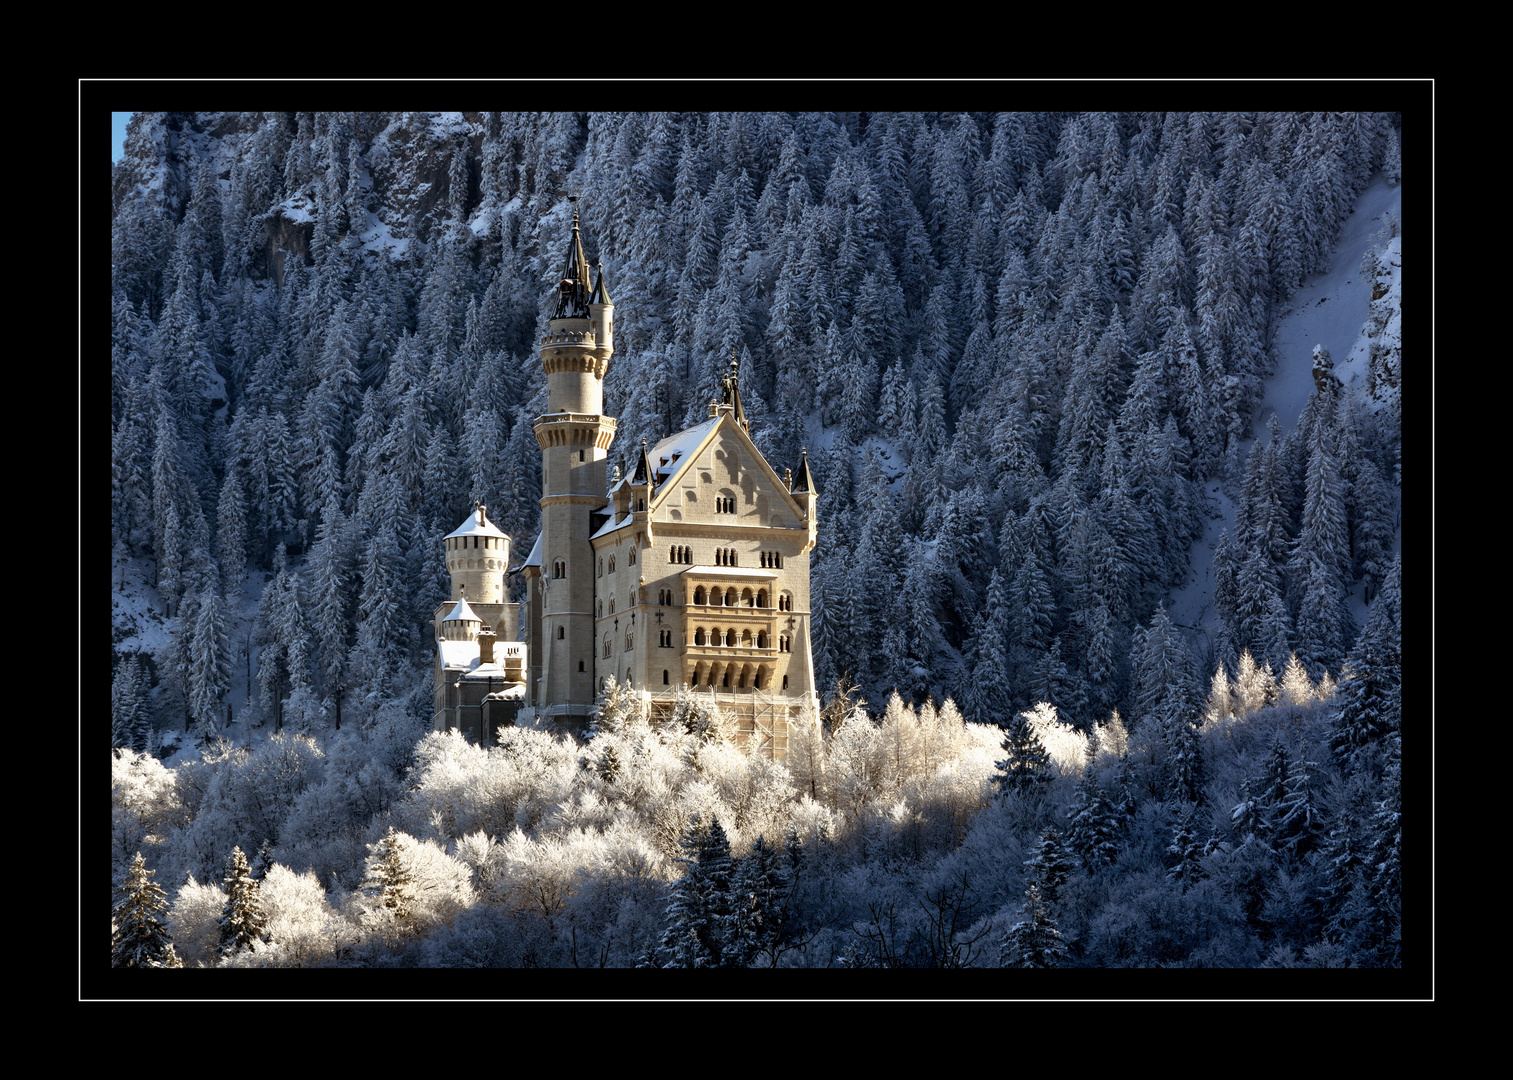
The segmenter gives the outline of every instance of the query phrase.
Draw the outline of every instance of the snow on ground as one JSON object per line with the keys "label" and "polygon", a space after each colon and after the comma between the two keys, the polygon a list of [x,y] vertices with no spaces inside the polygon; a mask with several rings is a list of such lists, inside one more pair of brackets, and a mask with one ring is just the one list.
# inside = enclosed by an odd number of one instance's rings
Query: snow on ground
{"label": "snow on ground", "polygon": [[[1401,185],[1389,188],[1379,173],[1357,202],[1338,239],[1329,270],[1310,278],[1293,297],[1281,317],[1276,338],[1277,370],[1268,382],[1252,428],[1252,441],[1245,446],[1246,453],[1256,437],[1265,438],[1270,415],[1277,414],[1283,435],[1291,431],[1314,388],[1312,369],[1314,347],[1321,344],[1330,351],[1336,373],[1356,394],[1363,393],[1366,351],[1355,346],[1364,341],[1364,327],[1368,319],[1371,287],[1359,271],[1366,250],[1386,247],[1386,218],[1401,216]],[[1212,555],[1222,531],[1234,531],[1235,506],[1216,478],[1205,485],[1215,513],[1202,539],[1193,546],[1188,584],[1172,593],[1168,610],[1173,623],[1192,632],[1200,655],[1212,641],[1218,624],[1212,605]],[[1352,611],[1359,625],[1366,613],[1359,586],[1351,593]]]}

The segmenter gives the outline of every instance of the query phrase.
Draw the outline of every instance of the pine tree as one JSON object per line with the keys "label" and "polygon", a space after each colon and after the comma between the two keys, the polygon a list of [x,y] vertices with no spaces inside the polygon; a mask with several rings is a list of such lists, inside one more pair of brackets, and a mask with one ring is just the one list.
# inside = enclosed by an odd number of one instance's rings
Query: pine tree
{"label": "pine tree", "polygon": [[1076,868],[1072,859],[1068,857],[1060,834],[1055,828],[1048,828],[1043,833],[1031,857],[1023,863],[1032,880],[1039,886],[1044,903],[1053,909],[1058,902],[1059,891]]}
{"label": "pine tree", "polygon": [[247,860],[240,847],[234,847],[227,865],[227,871],[222,883],[227,894],[227,899],[219,920],[219,953],[226,956],[252,946],[255,941],[268,942],[267,918],[262,906],[258,884],[251,876]]}
{"label": "pine tree", "polygon": [[1039,885],[1032,881],[1026,889],[1023,919],[1008,930],[1002,944],[1000,958],[1000,967],[1040,969],[1064,966],[1067,956],[1067,946],[1040,893]]}
{"label": "pine tree", "polygon": [[705,818],[695,811],[680,840],[683,855],[676,859],[686,867],[684,874],[673,884],[666,913],[666,924],[657,955],[660,966],[670,968],[705,968],[722,966],[731,905],[731,861],[728,839],[717,818],[712,814]]}
{"label": "pine tree", "polygon": [[408,921],[413,903],[413,878],[405,863],[399,835],[391,824],[383,840],[369,848],[368,869],[363,888],[377,899],[372,912],[397,936],[406,932],[412,927]]}
{"label": "pine tree", "polygon": [[1166,850],[1168,855],[1172,857],[1172,864],[1167,873],[1168,879],[1178,883],[1184,892],[1194,883],[1206,875],[1201,860],[1202,848],[1193,831],[1193,808],[1187,805],[1182,810],[1173,830],[1171,843]]}
{"label": "pine tree", "polygon": [[171,968],[181,967],[170,938],[158,915],[169,908],[163,890],[152,881],[156,871],[146,870],[144,857],[138,851],[129,869],[127,878],[120,890],[123,896],[112,911],[112,968],[164,967]]}
{"label": "pine tree", "polygon": [[1112,865],[1117,857],[1118,849],[1114,839],[1118,826],[1117,813],[1104,794],[1090,762],[1078,787],[1073,805],[1066,815],[1070,820],[1067,842],[1090,872],[1102,867]]}
{"label": "pine tree", "polygon": [[1020,712],[1015,714],[1002,726],[1003,736],[1001,747],[1007,755],[1005,759],[995,762],[997,771],[993,778],[1000,792],[1028,792],[1051,779],[1051,762],[1043,744],[1031,725],[1029,713]]}
{"label": "pine tree", "polygon": [[[789,902],[792,878],[781,849],[769,844],[759,835],[747,857],[739,860],[731,884],[731,911],[727,921],[726,942],[723,958],[725,966],[741,967],[750,966],[759,958],[764,958],[768,967],[775,967],[778,959],[792,944],[794,914]],[[790,842],[799,844],[795,835]]]}

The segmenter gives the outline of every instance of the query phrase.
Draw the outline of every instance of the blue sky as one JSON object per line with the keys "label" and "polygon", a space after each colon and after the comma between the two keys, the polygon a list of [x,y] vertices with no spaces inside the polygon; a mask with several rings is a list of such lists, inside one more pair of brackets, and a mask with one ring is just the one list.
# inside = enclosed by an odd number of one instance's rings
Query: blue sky
{"label": "blue sky", "polygon": [[126,125],[133,113],[129,112],[113,112],[112,117],[112,127],[113,133],[112,138],[113,162],[120,160],[123,154],[124,143],[126,135]]}

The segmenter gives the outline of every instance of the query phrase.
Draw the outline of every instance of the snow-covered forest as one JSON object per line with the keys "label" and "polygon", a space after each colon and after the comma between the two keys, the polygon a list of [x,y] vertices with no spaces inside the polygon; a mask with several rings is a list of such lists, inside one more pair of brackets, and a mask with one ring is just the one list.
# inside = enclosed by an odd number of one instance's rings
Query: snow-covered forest
{"label": "snow-covered forest", "polygon": [[[1357,208],[1396,205],[1402,120],[1397,113],[279,113],[137,113],[112,176],[112,911],[116,966],[1400,967],[1401,223],[1374,209],[1363,254],[1336,246]],[[605,411],[620,421],[611,457],[700,420],[734,349],[754,440],[779,472],[807,448],[820,495],[812,577],[814,654],[824,708],[800,722],[783,762],[742,753],[719,716],[691,697],[669,725],[653,725],[614,687],[586,741],[542,727],[514,728],[492,748],[431,732],[431,612],[448,591],[442,540],[476,501],[527,548],[539,524],[540,455],[531,426],[547,400],[536,344],[567,245],[572,193],[615,302],[615,355],[605,382]],[[1306,341],[1298,297],[1324,280],[1351,286],[1346,342]]]}

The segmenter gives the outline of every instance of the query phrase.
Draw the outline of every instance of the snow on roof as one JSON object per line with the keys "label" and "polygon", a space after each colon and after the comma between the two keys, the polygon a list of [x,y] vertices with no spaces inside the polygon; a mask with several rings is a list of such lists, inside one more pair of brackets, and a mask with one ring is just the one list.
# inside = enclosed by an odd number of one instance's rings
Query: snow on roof
{"label": "snow on roof", "polygon": [[682,574],[695,574],[712,575],[724,577],[743,577],[769,579],[774,579],[778,576],[774,571],[748,567],[739,567],[708,565],[695,565],[684,570]]}
{"label": "snow on roof", "polygon": [[479,647],[477,642],[461,641],[443,639],[436,642],[444,669],[470,671],[479,665]]}
{"label": "snow on roof", "polygon": [[541,535],[538,533],[529,554],[524,562],[514,569],[517,571],[530,566],[541,566]]}
{"label": "snow on roof", "polygon": [[482,621],[468,604],[464,597],[457,602],[450,614],[444,617],[443,621],[452,621],[469,620],[478,622]]}
{"label": "snow on roof", "polygon": [[503,700],[522,699],[525,694],[525,684],[518,683],[486,695],[486,700]]}
{"label": "snow on roof", "polygon": [[462,524],[452,532],[447,534],[446,538],[466,536],[510,537],[491,522],[480,507],[469,514]]}
{"label": "snow on roof", "polygon": [[700,424],[668,436],[647,452],[656,474],[656,485],[659,487],[674,480],[681,471],[689,464],[701,444],[719,422],[720,417],[713,417]]}
{"label": "snow on roof", "polygon": [[595,539],[608,534],[630,523],[632,519],[630,515],[616,521],[612,512],[610,518],[599,530],[597,530],[589,539]]}

